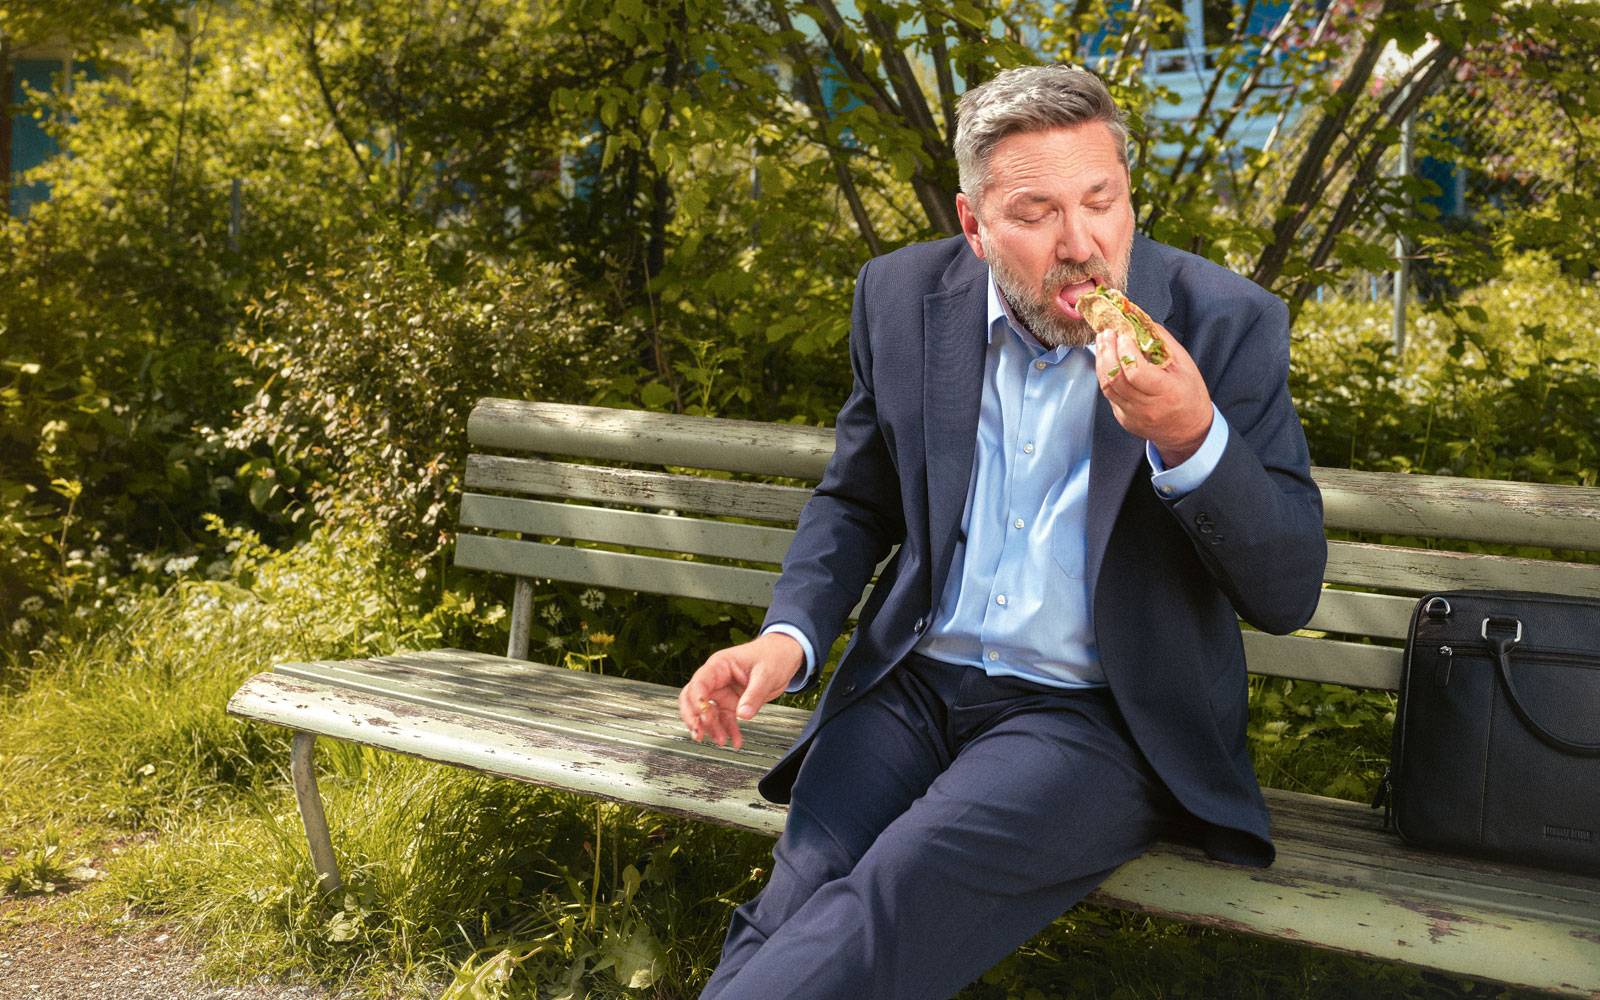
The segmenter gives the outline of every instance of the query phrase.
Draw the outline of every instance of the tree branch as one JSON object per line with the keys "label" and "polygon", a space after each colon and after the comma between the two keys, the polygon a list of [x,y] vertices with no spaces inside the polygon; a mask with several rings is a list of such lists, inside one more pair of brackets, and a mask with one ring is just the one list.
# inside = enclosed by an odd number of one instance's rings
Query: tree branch
{"label": "tree branch", "polygon": [[[1370,78],[1387,39],[1376,30],[1368,35],[1331,100],[1336,107],[1319,121],[1302,156],[1281,203],[1282,213],[1275,223],[1272,238],[1258,259],[1251,278],[1264,287],[1270,287],[1280,273],[1310,211],[1310,197],[1333,143],[1354,111],[1357,98]],[[1391,13],[1398,0],[1385,0],[1378,21]]]}
{"label": "tree branch", "polygon": [[867,73],[857,54],[850,44],[847,36],[848,27],[833,0],[810,0],[822,16],[818,20],[819,27],[829,47],[850,79],[870,92],[869,104],[882,114],[898,119],[904,119],[903,113],[880,81]]}
{"label": "tree branch", "polygon": [[933,60],[945,130],[943,138],[946,145],[952,148],[957,124],[956,97],[950,60],[946,45],[943,19],[930,11],[926,16],[930,53]]}
{"label": "tree branch", "polygon": [[867,6],[863,4],[863,22],[880,50],[880,62],[894,90],[903,113],[902,118],[919,136],[920,144],[932,167],[930,172],[919,163],[914,168],[912,184],[932,226],[952,236],[961,230],[953,203],[958,183],[951,183],[952,153],[934,121],[925,97],[895,32]]}
{"label": "tree branch", "polygon": [[[1313,272],[1324,265],[1331,254],[1339,234],[1347,229],[1351,220],[1373,197],[1376,189],[1373,183],[1378,165],[1387,146],[1371,142],[1364,151],[1356,169],[1308,262],[1309,268]],[[1397,100],[1384,123],[1384,128],[1392,128],[1414,112],[1440,78],[1453,65],[1454,57],[1438,59],[1420,82],[1412,85],[1402,100]],[[1298,281],[1291,297],[1291,312],[1297,313],[1313,283],[1308,277]]]}
{"label": "tree branch", "polygon": [[[883,255],[883,245],[867,212],[848,165],[836,142],[828,135],[827,124],[831,119],[830,109],[826,107],[821,87],[805,51],[798,42],[790,42],[788,48],[802,86],[804,100],[811,108],[820,126],[820,140],[827,152],[840,190],[847,202],[859,233],[873,256]],[[794,35],[793,24],[781,0],[773,0],[771,6],[776,20],[786,34]]]}
{"label": "tree branch", "polygon": [[358,170],[364,173],[366,168],[358,146],[345,124],[336,100],[331,91],[322,65],[316,34],[316,22],[319,12],[318,0],[311,0],[305,46],[308,64],[330,118],[330,122],[346,145]]}

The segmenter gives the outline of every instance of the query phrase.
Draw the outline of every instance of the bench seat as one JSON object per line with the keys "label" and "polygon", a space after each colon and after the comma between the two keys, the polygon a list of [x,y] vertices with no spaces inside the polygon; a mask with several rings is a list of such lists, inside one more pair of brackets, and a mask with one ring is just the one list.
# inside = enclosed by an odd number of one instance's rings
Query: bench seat
{"label": "bench seat", "polygon": [[[807,712],[770,704],[756,721],[743,724],[743,751],[688,740],[677,715],[676,688],[464,650],[434,650],[367,659],[284,664],[249,679],[229,701],[229,713],[315,734],[773,836],[781,832],[786,809],[760,799],[754,782],[797,737]],[[1267,788],[1278,861],[1266,870],[1217,863],[1188,845],[1166,843],[1124,866],[1090,897],[1092,901],[1164,917],[1571,996],[1600,997],[1600,880],[1411,850],[1381,828],[1381,818],[1363,804]]]}

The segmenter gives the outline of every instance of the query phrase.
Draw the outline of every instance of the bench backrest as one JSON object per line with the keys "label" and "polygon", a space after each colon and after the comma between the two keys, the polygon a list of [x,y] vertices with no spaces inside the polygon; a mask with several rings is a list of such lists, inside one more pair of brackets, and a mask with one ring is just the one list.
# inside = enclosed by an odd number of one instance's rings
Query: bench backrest
{"label": "bench backrest", "polygon": [[[525,657],[531,579],[539,578],[765,607],[798,515],[833,451],[833,432],[822,428],[487,398],[476,406],[469,420],[469,455],[456,552],[456,565],[517,576],[510,655]],[[1403,640],[1416,595],[1435,590],[1470,588],[1520,589],[1600,597],[1600,564],[1541,558],[1538,550],[1600,552],[1600,489],[1317,468],[1312,471],[1324,497],[1326,526],[1332,534],[1464,540],[1532,550],[1532,554],[1491,555],[1352,540],[1331,540],[1324,596],[1307,630],[1321,635],[1272,636],[1245,629],[1246,651],[1251,672],[1370,688],[1397,689]]]}

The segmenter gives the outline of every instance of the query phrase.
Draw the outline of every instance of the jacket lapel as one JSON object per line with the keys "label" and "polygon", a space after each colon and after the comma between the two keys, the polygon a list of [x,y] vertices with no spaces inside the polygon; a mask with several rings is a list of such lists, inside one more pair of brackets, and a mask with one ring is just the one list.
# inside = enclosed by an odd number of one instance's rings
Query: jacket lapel
{"label": "jacket lapel", "polygon": [[944,290],[924,296],[924,370],[923,401],[932,589],[929,600],[938,600],[952,556],[969,488],[976,445],[983,376],[987,306],[986,265],[966,251],[946,270]]}
{"label": "jacket lapel", "polygon": [[[1096,395],[1086,531],[1086,579],[1097,582],[1112,526],[1135,476],[1135,471],[1143,456],[1145,442],[1126,431],[1116,420],[1109,403],[1101,393]],[[1164,327],[1170,318],[1172,303],[1167,276],[1157,259],[1157,247],[1144,236],[1135,234],[1126,295]]]}

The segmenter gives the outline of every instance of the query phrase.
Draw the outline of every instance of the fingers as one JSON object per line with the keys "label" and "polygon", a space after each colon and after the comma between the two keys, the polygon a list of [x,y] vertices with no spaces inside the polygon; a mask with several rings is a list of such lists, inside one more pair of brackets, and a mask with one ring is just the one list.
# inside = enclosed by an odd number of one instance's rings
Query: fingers
{"label": "fingers", "polygon": [[700,741],[708,736],[720,746],[732,740],[737,748],[742,745],[734,714],[739,700],[747,685],[749,677],[748,669],[739,664],[727,651],[719,651],[706,662],[680,691],[679,700],[680,717],[694,740]]}
{"label": "fingers", "polygon": [[1096,338],[1096,366],[1099,383],[1107,398],[1114,403],[1124,402],[1148,395],[1155,389],[1154,383],[1164,372],[1143,356],[1132,336],[1125,333],[1118,335],[1103,333]]}
{"label": "fingers", "polygon": [[735,749],[742,749],[742,734],[738,725],[738,720],[753,718],[761,705],[779,692],[763,690],[761,662],[750,663],[737,652],[744,647],[735,647],[714,653],[681,690],[679,696],[680,717],[694,740],[699,742],[708,737],[719,746],[733,745]]}

